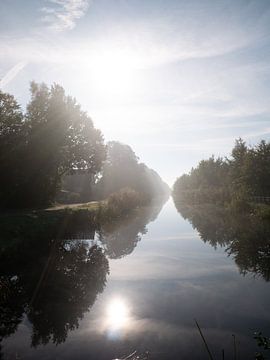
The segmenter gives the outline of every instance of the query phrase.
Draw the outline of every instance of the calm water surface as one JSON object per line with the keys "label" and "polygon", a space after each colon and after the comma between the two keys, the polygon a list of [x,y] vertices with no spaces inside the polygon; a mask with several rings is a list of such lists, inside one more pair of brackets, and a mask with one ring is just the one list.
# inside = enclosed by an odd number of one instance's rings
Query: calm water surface
{"label": "calm water surface", "polygon": [[[252,337],[254,331],[260,330],[269,335],[270,305],[269,276],[269,241],[258,253],[265,251],[263,259],[249,259],[249,252],[237,237],[230,255],[225,251],[228,246],[227,237],[234,236],[231,232],[224,237],[221,224],[211,224],[212,214],[208,215],[207,223],[198,215],[184,214],[192,222],[196,229],[177,212],[171,199],[161,209],[161,205],[141,210],[139,214],[105,226],[95,232],[95,240],[90,239],[94,235],[81,234],[75,239],[40,246],[37,250],[16,248],[16,255],[9,253],[8,270],[2,270],[3,278],[13,286],[6,305],[2,310],[5,314],[2,327],[2,355],[4,359],[108,359],[119,358],[136,350],[140,353],[149,350],[153,359],[208,359],[207,355],[194,322],[196,318],[216,359],[222,359],[221,350],[225,349],[225,359],[233,359],[233,340],[232,333],[236,335],[238,359],[252,359],[256,345]],[[29,259],[20,261],[16,258],[21,251],[33,252]],[[93,251],[93,242],[98,244]],[[53,251],[47,247],[56,247]],[[270,237],[265,232],[266,240]],[[232,227],[225,223],[227,229]]]}

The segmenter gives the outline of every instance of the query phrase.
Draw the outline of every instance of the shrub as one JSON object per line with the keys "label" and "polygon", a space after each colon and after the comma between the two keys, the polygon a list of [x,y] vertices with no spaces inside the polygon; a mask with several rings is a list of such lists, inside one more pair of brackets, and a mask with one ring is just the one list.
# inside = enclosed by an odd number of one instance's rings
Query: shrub
{"label": "shrub", "polygon": [[107,210],[109,215],[114,216],[121,215],[126,212],[136,208],[145,204],[146,203],[146,199],[144,199],[143,195],[130,188],[124,188],[119,191],[112,194],[108,197],[107,204]]}

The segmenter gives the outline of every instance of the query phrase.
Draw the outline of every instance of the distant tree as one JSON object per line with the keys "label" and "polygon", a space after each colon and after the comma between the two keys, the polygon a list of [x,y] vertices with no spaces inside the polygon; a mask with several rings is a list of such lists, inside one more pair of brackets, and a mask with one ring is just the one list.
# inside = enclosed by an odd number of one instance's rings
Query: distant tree
{"label": "distant tree", "polygon": [[270,196],[270,143],[266,143],[263,139],[258,145],[250,149],[246,161],[245,174],[247,185],[251,190],[252,195],[259,195]]}
{"label": "distant tree", "polygon": [[196,168],[192,168],[189,174],[184,174],[179,178],[176,181],[173,187],[173,192],[175,199],[180,199],[191,203],[212,202],[213,200],[223,202],[226,197],[228,196],[227,191],[228,163],[221,158],[215,159],[213,155],[207,160],[202,160]]}
{"label": "distant tree", "polygon": [[114,141],[110,141],[107,146],[107,158],[102,171],[102,176],[98,184],[98,190],[102,197],[106,197],[109,195],[126,187],[130,188],[142,194],[150,199],[157,195],[162,195],[169,192],[169,188],[162,180],[158,174],[143,163],[139,163],[139,159],[130,146]]}
{"label": "distant tree", "polygon": [[219,158],[215,159],[213,156],[207,160],[202,160],[196,168],[191,170],[189,174],[185,174],[176,180],[173,189],[173,193],[175,201],[182,201],[195,204],[208,202],[221,204],[228,203],[242,209],[250,209],[248,202],[252,196],[269,196],[270,192],[270,143],[263,140],[256,146],[251,147],[247,147],[245,142],[241,138],[236,140],[235,145],[232,150],[230,158],[223,159]]}
{"label": "distant tree", "polygon": [[231,162],[238,166],[238,167],[243,165],[245,160],[245,159],[248,149],[244,140],[240,138],[238,139],[236,139],[234,147],[232,150],[231,154],[232,160]]}
{"label": "distant tree", "polygon": [[107,158],[104,164],[102,171],[102,176],[100,180],[98,185],[99,191],[103,197],[106,197],[112,193],[117,191],[125,187],[129,187],[134,189],[135,182],[138,175],[138,159],[133,151],[130,146],[114,141],[110,141],[107,145]]}
{"label": "distant tree", "polygon": [[232,157],[229,161],[230,167],[230,179],[235,194],[241,192],[247,195],[266,195],[270,194],[270,144],[263,140],[256,146],[248,148],[242,139],[237,139],[235,145],[232,151]]}
{"label": "distant tree", "polygon": [[250,191],[247,186],[246,171],[248,151],[249,151],[247,146],[245,142],[240,138],[235,141],[235,145],[231,153],[231,159],[229,160],[230,172],[229,174],[230,178],[231,187],[234,194],[246,194]]}

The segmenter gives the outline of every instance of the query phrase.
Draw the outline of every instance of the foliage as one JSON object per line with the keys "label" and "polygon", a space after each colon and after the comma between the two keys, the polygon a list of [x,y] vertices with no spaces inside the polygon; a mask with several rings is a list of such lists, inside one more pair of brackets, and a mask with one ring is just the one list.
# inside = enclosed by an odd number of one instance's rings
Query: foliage
{"label": "foliage", "polygon": [[38,84],[32,81],[30,89],[31,97],[24,114],[13,96],[0,91],[0,165],[1,169],[0,190],[0,207],[7,208],[44,206],[56,200],[66,202],[83,202],[107,197],[111,194],[124,188],[128,187],[141,194],[149,201],[154,197],[169,193],[169,189],[156,172],[140,162],[138,158],[130,146],[112,141],[105,146],[101,132],[95,128],[91,119],[81,108],[75,99],[66,95],[64,89],[56,84],[49,87],[44,84]]}
{"label": "foliage", "polygon": [[49,88],[44,84],[38,84],[31,82],[31,99],[24,115],[15,99],[10,95],[0,92],[0,159],[1,173],[5,174],[1,178],[0,197],[2,206],[33,206],[46,204],[53,200],[61,182],[63,175],[74,171],[91,174],[92,177],[99,172],[106,155],[106,150],[101,132],[94,128],[93,122],[86,113],[81,110],[80,106],[74,98],[65,95],[64,89],[60,86],[55,84]]}
{"label": "foliage", "polygon": [[0,206],[7,201],[5,200],[15,199],[19,190],[21,180],[23,176],[23,167],[21,162],[21,158],[24,153],[26,145],[26,138],[24,120],[23,114],[18,103],[12,95],[6,94],[0,91],[0,166],[1,170],[0,185]]}
{"label": "foliage", "polygon": [[270,220],[270,206],[265,204],[258,204],[255,206],[254,213],[254,214],[264,220]]}
{"label": "foliage", "polygon": [[240,210],[250,210],[249,203],[251,199],[260,196],[270,196],[270,141],[268,144],[263,140],[256,146],[248,148],[242,139],[237,139],[230,158],[219,158],[215,159],[213,156],[207,160],[202,160],[196,168],[191,170],[189,174],[185,174],[177,179],[173,187],[173,195],[175,200],[190,204],[214,203],[218,205],[229,205],[231,209]]}
{"label": "foliage", "polygon": [[134,190],[129,188],[124,188],[119,191],[112,194],[108,197],[107,204],[107,208],[108,212],[114,214],[116,213],[120,215],[126,212],[127,211],[143,205],[144,201],[144,199],[142,195],[138,193]]}
{"label": "foliage", "polygon": [[89,173],[83,173],[79,171],[72,171],[72,173],[69,173],[63,177],[61,185],[61,190],[57,193],[56,198],[56,202],[69,204],[73,203],[77,203],[88,202],[96,198],[94,189],[94,185],[96,180],[94,175]]}
{"label": "foliage", "polygon": [[268,358],[266,357],[265,356],[265,352],[268,350],[270,350],[270,338],[263,336],[261,332],[257,332],[254,334],[254,338],[257,342],[257,345],[262,348],[263,348],[264,352],[257,352],[255,358],[257,360],[265,360]]}
{"label": "foliage", "polygon": [[130,146],[114,141],[112,141],[107,144],[107,158],[105,162],[101,173],[101,177],[97,185],[96,189],[100,197],[104,198],[115,192],[116,192],[124,188],[129,188],[134,190],[138,193],[143,194],[144,198],[149,201],[156,196],[161,196],[169,192],[169,188],[162,180],[158,174],[154,170],[150,169],[144,164],[139,162],[138,158]]}

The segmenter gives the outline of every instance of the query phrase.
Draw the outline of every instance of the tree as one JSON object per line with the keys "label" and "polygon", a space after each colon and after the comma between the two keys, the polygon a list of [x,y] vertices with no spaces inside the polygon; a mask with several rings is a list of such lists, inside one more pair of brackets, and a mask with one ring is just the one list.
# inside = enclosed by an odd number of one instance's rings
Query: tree
{"label": "tree", "polygon": [[0,184],[0,207],[4,206],[8,200],[16,197],[19,190],[22,173],[21,157],[25,149],[26,144],[25,129],[23,114],[18,103],[12,95],[4,93],[0,91],[0,167],[1,171]]}
{"label": "tree", "polygon": [[[5,169],[7,174],[6,183],[15,178],[18,183],[16,196],[1,194],[6,197],[6,202],[16,198],[16,205],[28,206],[43,205],[53,201],[60,184],[63,175],[74,172],[89,173],[91,177],[95,176],[100,170],[106,155],[106,149],[101,132],[95,128],[91,119],[81,108],[74,98],[65,95],[65,91],[61,86],[54,84],[50,88],[43,84],[31,82],[31,99],[27,107],[26,113],[23,117],[14,98],[7,94],[2,95],[5,101],[1,115],[1,126],[0,141],[7,152],[11,148],[15,149],[16,154],[20,153],[19,165],[20,175],[16,169],[16,165],[10,161],[10,155]],[[23,143],[23,151],[19,150],[17,138]],[[12,133],[12,142],[5,134]],[[12,124],[11,131],[9,124]]]}
{"label": "tree", "polygon": [[154,196],[158,196],[166,194],[170,191],[168,187],[154,170],[150,169],[143,163],[139,163],[139,159],[130,146],[114,141],[110,141],[107,146],[108,149],[107,158],[102,171],[102,176],[98,184],[98,189],[102,197],[105,197],[116,191],[128,187],[142,194],[146,200],[151,200]]}
{"label": "tree", "polygon": [[204,203],[208,202],[221,204],[230,203],[234,208],[249,209],[249,201],[252,196],[269,196],[270,192],[270,143],[263,140],[256,146],[251,147],[247,147],[245,142],[241,138],[236,140],[234,148],[233,147],[230,159],[214,158],[213,156],[207,160],[202,160],[196,168],[191,170],[189,174],[185,174],[176,180],[173,191],[175,201],[183,201],[187,203]]}
{"label": "tree", "polygon": [[247,147],[245,142],[240,138],[235,141],[235,145],[233,149],[232,148],[231,159],[229,160],[230,170],[230,180],[232,187],[233,192],[238,195],[240,194],[246,195],[249,191],[247,184],[246,174],[247,158],[249,153],[249,149]]}
{"label": "tree", "polygon": [[245,172],[247,184],[252,191],[252,195],[263,196],[269,196],[270,194],[270,143],[266,143],[263,139],[258,145],[253,148],[249,150],[247,159],[246,164]]}
{"label": "tree", "polygon": [[215,201],[218,202],[223,202],[228,196],[227,192],[228,164],[221,158],[215,159],[213,155],[207,160],[202,160],[196,168],[192,168],[189,174],[184,174],[179,178],[176,181],[173,187],[173,194],[176,201],[181,200],[192,203],[211,202]]}
{"label": "tree", "polygon": [[138,159],[136,155],[129,145],[114,141],[110,141],[107,145],[107,158],[104,164],[102,171],[102,177],[99,182],[98,186],[99,190],[103,197],[106,197],[112,193],[120,190],[125,187],[129,187],[135,190],[135,186],[136,178],[138,175]]}

